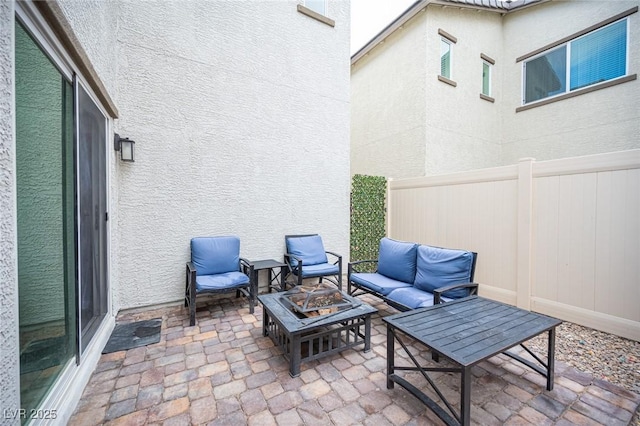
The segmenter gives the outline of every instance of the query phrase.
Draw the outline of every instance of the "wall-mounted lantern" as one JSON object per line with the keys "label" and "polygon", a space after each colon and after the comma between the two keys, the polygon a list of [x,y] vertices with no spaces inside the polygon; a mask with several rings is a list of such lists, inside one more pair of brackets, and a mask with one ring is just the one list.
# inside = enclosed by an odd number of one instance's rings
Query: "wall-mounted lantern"
{"label": "wall-mounted lantern", "polygon": [[114,147],[115,151],[120,151],[120,157],[122,161],[129,162],[134,162],[134,147],[135,141],[131,140],[128,138],[121,138],[118,134],[114,134]]}

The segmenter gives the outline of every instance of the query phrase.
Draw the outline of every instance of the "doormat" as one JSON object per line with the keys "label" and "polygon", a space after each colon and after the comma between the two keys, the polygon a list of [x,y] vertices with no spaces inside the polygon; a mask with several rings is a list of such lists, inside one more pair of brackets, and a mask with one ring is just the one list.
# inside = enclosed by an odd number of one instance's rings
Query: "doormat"
{"label": "doormat", "polygon": [[162,321],[161,317],[156,319],[141,321],[116,325],[105,347],[102,352],[104,354],[120,351],[156,343],[160,341],[160,336]]}

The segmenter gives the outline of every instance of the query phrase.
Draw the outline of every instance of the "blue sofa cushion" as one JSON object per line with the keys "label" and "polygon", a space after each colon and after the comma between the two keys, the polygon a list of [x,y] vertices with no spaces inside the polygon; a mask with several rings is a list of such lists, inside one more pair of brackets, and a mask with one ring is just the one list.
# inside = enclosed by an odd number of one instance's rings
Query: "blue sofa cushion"
{"label": "blue sofa cushion", "polygon": [[417,244],[413,243],[398,241],[384,237],[380,241],[377,272],[389,278],[411,284],[414,281],[416,269],[416,260]]}
{"label": "blue sofa cushion", "polygon": [[196,270],[196,275],[211,275],[235,271],[239,271],[240,247],[240,239],[235,236],[225,236],[221,237],[196,237],[191,240],[191,258]]}
{"label": "blue sofa cushion", "polygon": [[358,285],[369,289],[385,296],[395,289],[412,286],[412,284],[391,279],[386,276],[376,273],[354,273],[350,275],[350,280],[354,282]]}
{"label": "blue sofa cushion", "polygon": [[[304,266],[309,265],[315,265],[329,262],[328,261],[322,240],[319,235],[315,235],[311,236],[286,238],[287,252],[288,253],[301,259]],[[296,259],[291,258],[291,263],[294,268],[298,263]]]}
{"label": "blue sofa cushion", "polygon": [[227,291],[235,287],[240,287],[248,285],[250,280],[248,276],[240,272],[227,272],[222,274],[210,275],[200,275],[196,277],[196,293],[211,291],[214,292],[218,290]]}
{"label": "blue sofa cushion", "polygon": [[[327,263],[312,265],[307,266],[303,260],[302,273],[302,278],[324,276],[331,275],[335,275],[339,274],[339,266],[335,264]],[[297,270],[293,270],[294,274],[296,274]]]}
{"label": "blue sofa cushion", "polygon": [[424,304],[429,306],[433,305],[433,294],[419,290],[413,287],[408,287],[406,288],[400,288],[393,291],[387,296],[388,299],[394,301],[411,309],[416,309],[419,305]]}
{"label": "blue sofa cushion", "polygon": [[[414,285],[417,289],[429,292],[439,288],[455,284],[470,282],[473,259],[473,253],[468,251],[441,248],[424,245],[420,245],[417,250],[417,267]],[[468,289],[459,289],[445,293],[448,298],[456,298],[465,297],[468,293]]]}
{"label": "blue sofa cushion", "polygon": [[[389,299],[405,306],[411,309],[415,309],[432,306],[434,297],[432,293],[427,292],[417,289],[414,287],[408,287],[404,288],[399,288],[392,291],[387,297]],[[441,301],[449,301],[449,298],[442,297]]]}

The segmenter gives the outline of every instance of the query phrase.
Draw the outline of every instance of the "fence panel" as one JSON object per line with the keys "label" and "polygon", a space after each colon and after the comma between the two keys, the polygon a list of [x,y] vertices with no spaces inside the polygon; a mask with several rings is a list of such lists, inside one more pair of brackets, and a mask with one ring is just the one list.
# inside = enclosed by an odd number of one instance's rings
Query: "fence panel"
{"label": "fence panel", "polygon": [[640,187],[640,149],[621,152],[541,162],[526,158],[516,165],[441,176],[415,178],[389,181],[387,233],[392,238],[452,248],[464,248],[478,252],[476,279],[480,284],[480,295],[640,341]]}

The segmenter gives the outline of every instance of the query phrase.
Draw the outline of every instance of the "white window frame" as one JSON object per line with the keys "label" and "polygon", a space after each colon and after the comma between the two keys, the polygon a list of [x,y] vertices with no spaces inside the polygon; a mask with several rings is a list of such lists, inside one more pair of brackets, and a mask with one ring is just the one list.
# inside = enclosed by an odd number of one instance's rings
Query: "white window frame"
{"label": "white window frame", "polygon": [[[629,42],[630,34],[630,23],[628,17],[624,17],[599,27],[559,44],[553,46],[535,55],[528,57],[522,62],[521,71],[521,105],[526,106],[533,105],[539,102],[547,101],[586,89],[625,78],[629,75],[629,54],[630,46]],[[587,37],[612,25],[617,24],[622,21],[626,21],[626,47],[625,70],[623,75],[607,80],[571,90],[571,47],[572,43],[584,37]],[[565,61],[566,68],[565,73],[565,88],[564,92],[532,101],[526,102],[526,64],[534,60],[547,55],[552,52],[566,46]]]}

